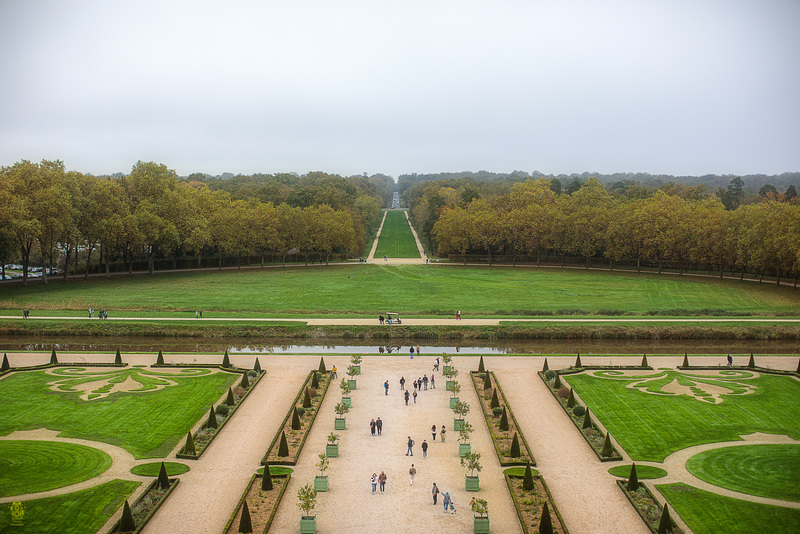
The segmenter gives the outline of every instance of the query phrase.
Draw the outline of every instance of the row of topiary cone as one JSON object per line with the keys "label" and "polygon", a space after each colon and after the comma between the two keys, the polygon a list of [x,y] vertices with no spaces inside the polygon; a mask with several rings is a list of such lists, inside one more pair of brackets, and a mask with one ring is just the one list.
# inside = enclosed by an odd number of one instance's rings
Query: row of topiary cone
{"label": "row of topiary cone", "polygon": [[[131,532],[137,528],[132,513],[131,508],[127,500],[126,500],[123,507],[123,512],[120,521],[118,531],[122,533]],[[158,489],[164,490],[169,488],[171,484],[167,474],[164,462],[162,460],[159,472],[156,485]]]}
{"label": "row of topiary cone", "polygon": [[[478,368],[478,373],[484,373],[484,381],[483,385],[484,389],[493,389],[493,394],[490,403],[490,408],[495,408],[500,407],[498,392],[498,388],[493,387],[491,373],[486,371],[482,355],[481,355]],[[521,454],[518,435],[515,431],[512,441],[512,444],[510,449],[509,456],[513,458],[519,458]],[[499,426],[500,431],[508,431],[510,427],[509,424],[507,411],[504,405]]]}
{"label": "row of topiary cone", "polygon": [[[662,512],[657,530],[658,534],[667,534],[671,533],[675,525],[670,516],[668,506],[665,502]],[[631,470],[626,486],[627,491],[632,493],[639,489],[640,485],[636,469],[635,463],[632,463]]]}
{"label": "row of topiary cone", "polygon": [[[583,366],[579,353],[578,352],[575,364],[571,367],[578,368],[582,368]],[[748,367],[752,368],[756,367],[753,353],[751,353],[747,366]],[[688,353],[685,352],[683,362],[680,367],[690,367],[688,357]],[[649,367],[649,365],[646,354],[644,354],[640,366],[641,367]],[[548,371],[549,369],[547,358],[545,357],[542,372]],[[483,372],[481,368],[483,364],[483,359],[482,356],[479,366],[479,372]],[[800,359],[798,362],[797,373],[800,373]]]}

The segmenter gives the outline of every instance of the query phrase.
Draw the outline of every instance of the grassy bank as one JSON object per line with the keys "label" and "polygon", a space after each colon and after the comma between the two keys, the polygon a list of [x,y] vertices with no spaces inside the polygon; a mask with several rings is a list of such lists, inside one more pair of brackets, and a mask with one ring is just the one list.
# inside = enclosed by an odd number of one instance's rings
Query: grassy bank
{"label": "grassy bank", "polygon": [[382,258],[385,256],[392,258],[420,258],[419,252],[404,211],[398,210],[388,210],[383,226],[375,254],[375,258]]}

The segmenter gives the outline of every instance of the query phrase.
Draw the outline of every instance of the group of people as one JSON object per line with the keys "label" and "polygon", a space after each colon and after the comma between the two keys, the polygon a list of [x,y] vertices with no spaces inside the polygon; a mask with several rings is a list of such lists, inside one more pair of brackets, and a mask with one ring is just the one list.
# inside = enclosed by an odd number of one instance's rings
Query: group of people
{"label": "group of people", "polygon": [[[418,391],[428,390],[429,382],[431,386],[431,389],[435,389],[435,375],[432,374],[431,378],[429,380],[426,373],[424,376],[413,381],[413,394],[410,389],[405,389],[406,379],[401,375],[400,384],[400,389],[403,393],[406,406],[408,405],[409,399],[413,396],[413,402],[416,403],[418,394]],[[387,396],[389,387],[387,379],[384,385]]]}
{"label": "group of people", "polygon": [[376,493],[377,486],[380,485],[380,494],[384,494],[386,481],[387,481],[387,476],[383,470],[380,475],[373,473],[370,480],[372,487],[372,494]]}
{"label": "group of people", "polygon": [[196,319],[202,319],[203,317],[203,311],[201,310],[196,310],[195,315]]}
{"label": "group of people", "polygon": [[394,318],[392,314],[387,313],[387,317],[385,319],[383,315],[379,315],[379,324],[382,325],[386,324],[391,325],[394,323],[398,324],[402,324],[400,317],[395,315]]}
{"label": "group of people", "polygon": [[376,419],[372,419],[370,422],[370,426],[371,436],[375,436],[377,431],[377,435],[382,435],[382,422],[380,416]]}
{"label": "group of people", "polygon": [[25,319],[29,318],[29,310],[26,308],[24,308],[23,311],[23,319]]}
{"label": "group of people", "polygon": [[98,311],[92,308],[91,308],[87,311],[89,311],[89,315],[90,319],[95,317],[95,312],[97,312],[97,315],[99,319],[107,319],[107,312],[105,309]]}

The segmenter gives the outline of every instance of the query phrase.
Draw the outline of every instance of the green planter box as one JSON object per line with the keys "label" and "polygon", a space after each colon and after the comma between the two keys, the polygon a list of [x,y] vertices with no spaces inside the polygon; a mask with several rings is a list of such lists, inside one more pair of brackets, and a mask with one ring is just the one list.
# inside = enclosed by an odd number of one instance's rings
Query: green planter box
{"label": "green planter box", "polygon": [[482,517],[474,516],[474,534],[489,534],[489,517]]}
{"label": "green planter box", "polygon": [[455,382],[454,380],[447,380],[446,383],[446,389],[447,391],[451,391],[452,389],[452,387]]}
{"label": "green planter box", "polygon": [[454,430],[457,432],[461,431],[464,425],[465,420],[463,419],[454,419]]}
{"label": "green planter box", "polygon": [[471,444],[467,443],[467,444],[460,443],[459,446],[459,457],[462,457],[471,452]]}
{"label": "green planter box", "polygon": [[451,410],[459,401],[459,398],[455,397],[451,397],[449,402]]}
{"label": "green planter box", "polygon": [[302,516],[300,523],[300,534],[316,534],[316,516]]}
{"label": "green planter box", "polygon": [[448,372],[449,373],[452,366],[449,366],[445,365],[444,367],[443,365],[443,369],[442,373],[446,376]]}
{"label": "green planter box", "polygon": [[355,375],[360,375],[361,373],[360,365],[354,365]]}
{"label": "green planter box", "polygon": [[317,492],[328,492],[328,476],[315,476],[314,483],[314,487]]}
{"label": "green planter box", "polygon": [[345,430],[346,428],[346,418],[336,418],[335,421],[335,430]]}
{"label": "green planter box", "polygon": [[328,457],[335,458],[339,456],[339,447],[338,443],[336,444],[326,444],[326,454]]}
{"label": "green planter box", "polygon": [[471,492],[477,492],[480,490],[479,485],[479,476],[465,476],[465,487],[466,491]]}
{"label": "green planter box", "polygon": [[342,404],[348,406],[348,407],[352,407],[351,397],[342,397]]}
{"label": "green planter box", "polygon": [[357,389],[357,383],[355,379],[349,379],[348,382],[349,382],[349,386],[351,391]]}

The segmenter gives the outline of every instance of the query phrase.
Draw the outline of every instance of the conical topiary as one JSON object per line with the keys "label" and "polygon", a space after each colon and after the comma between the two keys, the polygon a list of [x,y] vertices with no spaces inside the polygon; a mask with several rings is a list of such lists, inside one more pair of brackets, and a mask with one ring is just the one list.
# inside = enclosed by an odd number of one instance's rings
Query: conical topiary
{"label": "conical topiary", "polygon": [[213,405],[210,409],[210,411],[209,416],[205,424],[206,429],[207,428],[214,428],[214,429],[218,428],[218,425],[215,412],[214,413],[214,409]]}
{"label": "conical topiary", "polygon": [[249,389],[250,385],[247,372],[245,371],[243,374],[242,379],[240,383],[240,387],[245,390]]}
{"label": "conical topiary", "polygon": [[117,349],[114,363],[119,365],[123,363],[122,360],[121,354],[119,349]]}
{"label": "conical topiary", "polygon": [[6,353],[4,353],[3,361],[2,362],[2,366],[0,366],[0,372],[4,372],[10,370],[10,365]]}
{"label": "conical topiary", "polygon": [[583,367],[582,364],[580,356],[580,354],[578,353],[574,367],[579,368]]}
{"label": "conical topiary", "polygon": [[642,361],[640,366],[643,367],[647,367],[649,366],[648,363],[646,355],[647,354],[643,354],[643,356]]}
{"label": "conical topiary", "polygon": [[752,367],[751,368],[755,367],[754,355],[751,352],[750,357],[748,364],[748,367]]}
{"label": "conical topiary", "polygon": [[164,365],[164,359],[163,354],[161,350],[159,350],[156,363],[158,365]]}
{"label": "conical topiary", "polygon": [[235,401],[234,396],[232,392],[232,390],[229,386],[228,394],[225,401],[225,404],[229,406],[233,406],[235,405]]}
{"label": "conical topiary", "polygon": [[260,373],[262,372],[262,368],[260,364],[260,362],[258,358],[256,358],[254,366],[254,370],[256,373]]}
{"label": "conical topiary", "polygon": [[293,413],[291,427],[294,430],[299,430],[301,427],[299,416],[297,411],[297,407],[295,406],[293,410]]}
{"label": "conical topiary", "polygon": [[669,534],[672,532],[673,526],[671,518],[669,512],[668,506],[665,502],[662,512],[658,527],[657,534]]}
{"label": "conical topiary", "polygon": [[193,439],[190,431],[187,434],[186,442],[181,452],[188,455],[196,455],[196,451]]}
{"label": "conical topiary", "polygon": [[318,389],[319,387],[319,378],[318,380],[319,373],[317,372],[313,372],[312,374],[311,387],[313,389]]}
{"label": "conical topiary", "polygon": [[248,504],[245,499],[242,508],[242,512],[239,524],[238,531],[240,533],[245,533],[249,534],[253,532]]}
{"label": "conical topiary", "polygon": [[608,431],[606,434],[601,454],[602,457],[609,457],[613,455],[613,446]]}
{"label": "conical topiary", "polygon": [[320,361],[318,371],[323,374],[327,373],[326,367],[325,364],[323,356],[322,358],[321,356]]}
{"label": "conical topiary", "polygon": [[50,363],[51,365],[55,365],[58,364],[58,360],[57,358],[56,351],[53,349],[51,353]]}
{"label": "conical topiary", "polygon": [[544,508],[541,518],[539,528],[539,534],[553,534],[553,530],[552,519],[549,510],[548,504],[545,501]]}
{"label": "conical topiary", "polygon": [[686,352],[684,358],[683,362],[682,367],[689,367],[688,355]]}
{"label": "conical topiary", "polygon": [[278,457],[286,457],[289,455],[288,444],[284,431],[282,431],[279,447],[278,453]]}
{"label": "conical topiary", "polygon": [[587,407],[584,416],[584,421],[583,419],[582,429],[591,428],[592,426],[592,422],[590,416],[590,412]]}
{"label": "conical topiary", "polygon": [[499,407],[500,405],[497,390],[495,387],[490,403],[490,407],[492,408]]}
{"label": "conical topiary", "polygon": [[484,389],[489,389],[493,387],[491,376],[490,372],[486,372],[484,376]]}
{"label": "conical topiary", "polygon": [[118,531],[121,532],[130,532],[135,531],[136,527],[129,504],[127,500],[126,500],[123,507],[123,511],[122,516],[120,520]]}
{"label": "conical topiary", "polygon": [[636,470],[635,463],[632,463],[631,470],[627,484],[627,489],[630,493],[636,491],[639,487],[638,475]]}
{"label": "conical topiary", "polygon": [[545,372],[549,370],[549,368],[547,358],[545,358],[544,361],[542,372]]}
{"label": "conical topiary", "polygon": [[561,388],[562,386],[562,384],[560,378],[560,374],[556,374],[553,385],[553,388],[556,389],[556,390]]}
{"label": "conical topiary", "polygon": [[524,473],[523,482],[523,490],[529,491],[534,488],[534,484],[532,472],[529,460],[526,464],[526,468]]}
{"label": "conical topiary", "polygon": [[309,389],[305,388],[303,403],[303,407],[306,408],[310,408],[312,405],[311,397],[310,396]]}
{"label": "conical topiary", "polygon": [[519,458],[521,455],[519,441],[517,433],[515,431],[513,438],[511,446],[509,455],[513,458]]}
{"label": "conical topiary", "polygon": [[567,407],[573,407],[576,403],[575,397],[574,396],[574,392],[572,388],[570,388],[569,395],[567,401]]}
{"label": "conical topiary", "polygon": [[485,372],[485,368],[484,363],[483,356],[481,356],[479,362],[478,369],[478,373],[483,373]]}
{"label": "conical topiary", "polygon": [[158,488],[163,490],[164,489],[169,489],[170,483],[165,466],[164,462],[162,460],[157,481]]}
{"label": "conical topiary", "polygon": [[227,349],[226,350],[224,354],[223,359],[221,366],[221,367],[225,368],[229,368],[232,366],[231,365]]}
{"label": "conical topiary", "polygon": [[502,431],[507,431],[509,430],[509,426],[507,412],[507,411],[504,405],[503,410],[503,411],[499,425],[499,429]]}
{"label": "conical topiary", "polygon": [[269,464],[265,462],[264,468],[264,472],[262,478],[261,485],[261,489],[265,491],[273,490],[273,485],[270,472]]}

